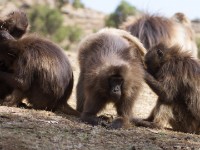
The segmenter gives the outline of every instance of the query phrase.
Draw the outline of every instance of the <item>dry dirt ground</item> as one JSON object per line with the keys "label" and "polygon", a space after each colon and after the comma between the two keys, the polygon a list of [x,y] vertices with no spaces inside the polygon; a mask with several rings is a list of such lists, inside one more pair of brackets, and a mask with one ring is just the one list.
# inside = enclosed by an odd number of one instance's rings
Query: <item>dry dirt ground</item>
{"label": "dry dirt ground", "polygon": [[[33,149],[50,150],[63,150],[67,149],[80,150],[101,150],[108,149],[119,150],[117,149],[126,150],[160,150],[164,149],[169,150],[173,149],[194,150],[200,150],[200,135],[182,133],[164,130],[154,130],[145,128],[133,127],[129,129],[112,130],[108,130],[102,127],[93,127],[80,122],[81,121],[77,118],[60,114],[56,114],[51,112],[31,110],[19,108],[0,106],[0,150],[20,150]],[[147,117],[155,103],[156,97],[148,88],[145,84],[144,88],[134,108],[135,116],[143,118]],[[72,64],[75,76],[75,86],[77,82],[78,72],[76,57],[76,53],[70,52],[66,52]],[[110,104],[102,113],[115,115],[115,111]],[[75,108],[75,89],[70,99],[70,104]]]}

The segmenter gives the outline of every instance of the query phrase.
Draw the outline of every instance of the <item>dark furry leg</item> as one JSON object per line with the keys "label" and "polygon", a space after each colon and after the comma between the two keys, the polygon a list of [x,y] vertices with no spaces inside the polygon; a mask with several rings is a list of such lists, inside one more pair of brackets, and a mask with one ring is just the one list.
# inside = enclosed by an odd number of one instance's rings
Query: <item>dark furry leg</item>
{"label": "dark furry leg", "polygon": [[23,94],[19,91],[17,90],[15,90],[3,100],[2,105],[7,106],[14,107],[12,106],[17,107],[17,105],[21,103],[23,98]]}
{"label": "dark furry leg", "polygon": [[76,89],[77,87],[76,95],[77,101],[76,106],[76,110],[80,112],[83,112],[83,108],[85,101],[84,93],[83,84],[83,75],[81,75],[81,72],[80,74],[77,86]]}

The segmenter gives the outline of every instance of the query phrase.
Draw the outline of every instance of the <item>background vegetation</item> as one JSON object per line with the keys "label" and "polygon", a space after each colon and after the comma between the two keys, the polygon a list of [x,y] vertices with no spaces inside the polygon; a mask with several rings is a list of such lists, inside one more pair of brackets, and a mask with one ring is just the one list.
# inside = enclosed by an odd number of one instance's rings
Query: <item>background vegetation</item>
{"label": "background vegetation", "polygon": [[[52,40],[60,43],[64,41],[64,40],[68,40],[70,44],[74,43],[79,41],[80,37],[83,35],[83,31],[80,27],[76,26],[64,26],[63,23],[63,16],[60,10],[60,7],[64,5],[64,4],[71,3],[73,7],[77,9],[79,8],[83,8],[84,6],[81,2],[80,0],[75,0],[71,1],[67,0],[58,0],[57,3],[57,8],[49,8],[49,6],[40,5],[36,5],[30,8],[29,16],[30,26],[31,24],[30,32],[38,32],[44,36],[47,37]],[[69,45],[66,46],[69,47]]]}
{"label": "background vegetation", "polygon": [[[57,0],[56,3],[56,8],[52,9],[47,6],[36,5],[30,8],[29,18],[31,27],[31,32],[38,32],[44,36],[49,38],[54,41],[60,43],[64,43],[62,42],[67,41],[68,45],[64,46],[69,48],[71,44],[76,43],[78,43],[81,37],[85,34],[83,29],[81,28],[77,25],[73,26],[71,25],[63,26],[64,22],[63,15],[61,11],[62,7],[67,4],[71,4],[75,9],[84,8],[84,4],[79,0]],[[128,16],[132,16],[137,14],[140,13],[139,10],[124,0],[122,0],[120,4],[117,7],[114,12],[107,16],[105,20],[105,26],[114,27],[118,28],[120,24],[126,20]],[[199,50],[200,51],[200,38],[199,36],[196,40],[197,42],[198,48]],[[96,32],[98,30],[94,29],[92,29]],[[199,53],[199,57],[200,56],[200,52]]]}
{"label": "background vegetation", "polygon": [[137,10],[135,7],[131,5],[127,2],[123,0],[121,2],[114,12],[110,14],[106,20],[105,21],[106,26],[119,27],[120,24],[126,20],[128,16],[135,15]]}

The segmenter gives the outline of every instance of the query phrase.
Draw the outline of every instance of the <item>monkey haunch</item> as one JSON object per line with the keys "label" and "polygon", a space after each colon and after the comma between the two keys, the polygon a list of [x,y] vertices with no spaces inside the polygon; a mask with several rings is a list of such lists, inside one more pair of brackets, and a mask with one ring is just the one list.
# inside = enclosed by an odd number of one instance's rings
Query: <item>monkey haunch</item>
{"label": "monkey haunch", "polygon": [[170,125],[175,130],[185,132],[195,133],[199,132],[200,122],[200,65],[198,60],[194,59],[191,55],[186,52],[183,52],[179,47],[175,46],[168,48],[162,44],[157,45],[148,52],[145,57],[145,62],[147,66],[148,73],[146,72],[145,78],[146,82],[151,88],[159,97],[156,105],[151,114],[147,120],[153,122],[151,126],[162,128],[167,126],[165,125]]}
{"label": "monkey haunch", "polygon": [[0,80],[5,82],[8,85],[14,89],[14,91],[4,99],[3,104],[10,106],[16,105],[21,102],[23,98],[27,98],[28,102],[32,105],[33,108],[38,109],[53,110],[51,111],[59,110],[65,113],[70,114],[78,115],[79,113],[74,110],[66,103],[72,91],[73,83],[73,76],[72,69],[69,62],[62,49],[57,46],[51,42],[40,38],[35,36],[28,36],[23,38],[16,41],[8,32],[4,31],[0,31],[0,61],[3,63],[0,65],[5,65],[9,67],[12,71],[12,73],[0,71]]}
{"label": "monkey haunch", "polygon": [[[112,29],[104,29],[97,33],[89,36],[84,40],[82,42],[79,49],[79,54],[80,74],[78,83],[77,88],[77,110],[82,112],[81,117],[82,120],[90,124],[95,125],[101,124],[102,118],[96,116],[109,102],[113,103],[117,111],[118,118],[111,123],[110,127],[115,128],[128,127],[129,123],[129,119],[132,118],[132,108],[135,101],[137,97],[141,87],[141,83],[143,79],[143,68],[141,64],[141,55],[143,55],[144,49],[139,41],[124,31]],[[132,38],[132,41],[127,42],[129,41],[125,38]]]}

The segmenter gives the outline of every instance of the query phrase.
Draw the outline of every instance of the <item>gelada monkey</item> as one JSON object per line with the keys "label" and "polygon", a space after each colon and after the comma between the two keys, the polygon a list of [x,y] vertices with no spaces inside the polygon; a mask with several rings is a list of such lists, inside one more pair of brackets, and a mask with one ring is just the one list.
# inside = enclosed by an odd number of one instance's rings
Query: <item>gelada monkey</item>
{"label": "gelada monkey", "polygon": [[38,109],[56,111],[60,111],[64,113],[78,116],[79,112],[76,111],[70,107],[67,103],[67,101],[71,94],[73,86],[73,74],[71,66],[68,59],[65,54],[63,50],[53,43],[47,40],[38,37],[33,35],[28,35],[22,38],[17,40],[11,35],[6,31],[2,30],[0,33],[0,62],[8,67],[11,72],[0,71],[0,81],[4,81],[8,85],[14,89],[12,93],[7,96],[6,97],[3,102],[3,105],[11,106],[15,106],[21,102],[25,97],[34,109]]}
{"label": "gelada monkey", "polygon": [[110,125],[109,123],[107,127],[114,128],[128,127],[132,116],[132,108],[136,100],[141,88],[143,79],[144,72],[142,64],[143,57],[146,51],[143,46],[138,39],[132,36],[127,32],[122,30],[109,28],[105,28],[96,33],[90,35],[84,39],[81,43],[79,47],[79,53],[78,58],[80,67],[80,71],[79,80],[77,86],[77,111],[81,112],[81,119],[89,124],[94,125],[105,124],[101,116],[99,118],[97,115],[101,110],[105,108],[106,104],[113,103],[116,109],[117,113],[117,117]]}

